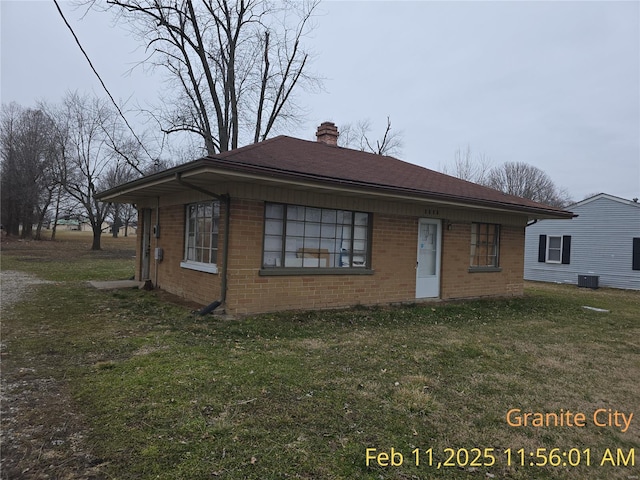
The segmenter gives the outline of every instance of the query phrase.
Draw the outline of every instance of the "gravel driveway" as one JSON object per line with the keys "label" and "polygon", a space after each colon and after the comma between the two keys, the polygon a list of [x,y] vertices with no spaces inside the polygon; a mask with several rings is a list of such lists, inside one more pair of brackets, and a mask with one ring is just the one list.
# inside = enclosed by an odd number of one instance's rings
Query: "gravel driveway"
{"label": "gravel driveway", "polygon": [[[39,479],[82,479],[89,480],[102,478],[97,467],[99,461],[89,453],[84,433],[85,427],[81,417],[74,411],[72,402],[64,384],[49,376],[44,376],[32,365],[17,365],[12,360],[11,337],[5,338],[7,328],[3,328],[3,337],[0,346],[0,364],[2,368],[0,398],[0,447],[0,480],[17,479],[32,480]],[[34,286],[47,283],[56,283],[40,279],[33,275],[16,271],[0,271],[0,319],[6,319],[12,305],[29,298],[34,292]]]}
{"label": "gravel driveway", "polygon": [[0,271],[0,290],[1,294],[0,305],[0,311],[4,312],[5,309],[17,302],[27,294],[31,286],[39,284],[52,283],[48,281],[40,279],[32,274],[16,271]]}

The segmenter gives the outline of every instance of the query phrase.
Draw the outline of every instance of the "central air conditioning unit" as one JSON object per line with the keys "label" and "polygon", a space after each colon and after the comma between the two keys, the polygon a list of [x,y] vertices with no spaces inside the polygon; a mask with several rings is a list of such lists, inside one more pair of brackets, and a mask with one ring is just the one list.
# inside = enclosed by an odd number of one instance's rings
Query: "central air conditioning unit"
{"label": "central air conditioning unit", "polygon": [[578,275],[578,287],[597,289],[599,285],[599,276],[595,275]]}

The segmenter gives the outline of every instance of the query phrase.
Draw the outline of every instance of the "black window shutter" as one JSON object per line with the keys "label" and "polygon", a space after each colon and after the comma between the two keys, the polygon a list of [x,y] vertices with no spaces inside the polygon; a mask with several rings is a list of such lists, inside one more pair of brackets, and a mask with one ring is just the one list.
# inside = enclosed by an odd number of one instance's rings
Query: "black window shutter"
{"label": "black window shutter", "polygon": [[544,263],[546,260],[546,243],[547,239],[546,235],[540,235],[539,238],[539,243],[538,262]]}
{"label": "black window shutter", "polygon": [[570,264],[571,239],[571,236],[563,236],[562,239],[562,254],[561,263],[564,264]]}
{"label": "black window shutter", "polygon": [[635,270],[640,270],[640,238],[633,238],[633,256],[632,269]]}

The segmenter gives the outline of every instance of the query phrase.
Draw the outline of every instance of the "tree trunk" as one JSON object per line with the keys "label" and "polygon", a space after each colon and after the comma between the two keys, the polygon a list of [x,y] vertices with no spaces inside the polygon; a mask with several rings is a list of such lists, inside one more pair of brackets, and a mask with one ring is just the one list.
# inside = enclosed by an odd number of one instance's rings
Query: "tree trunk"
{"label": "tree trunk", "polygon": [[57,223],[59,216],[59,212],[61,196],[61,187],[58,187],[58,191],[57,195],[55,212],[52,230],[51,239],[53,242],[55,239],[57,227]]}
{"label": "tree trunk", "polygon": [[10,235],[18,237],[20,234],[20,225],[16,218],[16,216],[12,214],[6,224],[5,227],[8,235]]}
{"label": "tree trunk", "polygon": [[95,225],[92,227],[93,233],[93,241],[91,249],[92,250],[96,251],[97,250],[101,250],[101,233],[102,235],[101,225]]}
{"label": "tree trunk", "polygon": [[119,206],[118,204],[115,208],[115,213],[114,211],[113,219],[112,232],[113,238],[117,238],[119,233],[119,230],[122,224],[122,222],[120,219]]}
{"label": "tree trunk", "polygon": [[22,226],[22,229],[21,238],[25,239],[28,238],[32,238],[33,226],[31,222],[31,218],[24,218]]}
{"label": "tree trunk", "polygon": [[40,220],[37,225],[36,230],[35,237],[34,235],[34,240],[40,241],[41,239],[42,222],[44,221]]}
{"label": "tree trunk", "polygon": [[40,211],[38,216],[38,220],[35,237],[35,240],[41,240],[41,234],[43,223],[53,195],[53,191],[49,190],[47,199],[44,205]]}

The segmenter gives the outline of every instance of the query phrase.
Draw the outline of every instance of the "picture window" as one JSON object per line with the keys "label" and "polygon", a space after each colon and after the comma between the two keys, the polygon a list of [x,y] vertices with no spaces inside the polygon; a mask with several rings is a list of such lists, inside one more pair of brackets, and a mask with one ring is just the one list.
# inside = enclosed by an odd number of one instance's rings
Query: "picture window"
{"label": "picture window", "polygon": [[263,268],[268,269],[291,268],[369,268],[369,235],[370,213],[282,204],[266,203],[263,252]]}

